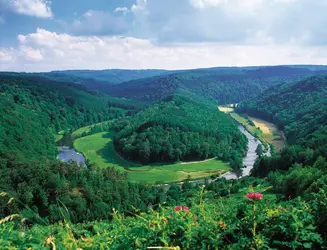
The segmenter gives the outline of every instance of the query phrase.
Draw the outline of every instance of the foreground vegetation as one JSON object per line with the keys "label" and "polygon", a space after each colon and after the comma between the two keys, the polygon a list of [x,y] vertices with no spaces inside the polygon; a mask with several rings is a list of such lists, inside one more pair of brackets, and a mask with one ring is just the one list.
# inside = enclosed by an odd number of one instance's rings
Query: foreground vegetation
{"label": "foreground vegetation", "polygon": [[308,193],[307,199],[297,198],[290,200],[284,200],[281,195],[276,195],[276,189],[269,186],[269,182],[260,182],[250,178],[239,181],[228,181],[223,180],[198,188],[185,185],[183,191],[176,187],[172,187],[167,191],[168,205],[151,206],[144,212],[135,209],[128,216],[124,216],[115,210],[107,211],[113,217],[111,221],[101,221],[79,224],[73,224],[66,218],[62,223],[46,226],[39,225],[30,229],[26,228],[19,223],[21,218],[12,216],[14,222],[6,223],[2,221],[0,228],[2,235],[0,243],[4,250],[14,247],[38,249],[39,247],[65,249],[145,249],[149,247],[171,247],[171,249],[322,249],[326,247],[326,237],[321,219],[326,221],[326,214],[322,214],[323,209],[327,208],[326,193],[321,190],[314,194]]}

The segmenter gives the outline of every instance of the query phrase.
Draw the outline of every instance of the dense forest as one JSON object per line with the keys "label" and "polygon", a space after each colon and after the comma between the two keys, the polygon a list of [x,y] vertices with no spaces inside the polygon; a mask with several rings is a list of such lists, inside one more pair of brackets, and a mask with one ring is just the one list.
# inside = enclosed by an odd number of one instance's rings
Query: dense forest
{"label": "dense forest", "polygon": [[[283,151],[278,155],[270,159],[262,159],[262,161],[258,166],[258,173],[264,174],[271,169],[288,169],[296,162],[306,165],[312,165],[319,156],[327,157],[327,151],[327,75],[322,75],[309,78],[305,80],[288,84],[284,84],[272,89],[268,92],[254,100],[244,102],[239,105],[237,110],[240,112],[245,112],[257,117],[272,121],[280,127],[284,132],[288,141],[291,146]],[[262,162],[266,160],[267,164]]]}
{"label": "dense forest", "polygon": [[269,88],[284,82],[290,82],[326,72],[326,69],[322,70],[315,70],[312,68],[304,68],[285,66],[277,66],[274,67],[224,68],[202,69],[185,71],[149,78],[131,81],[102,89],[105,93],[112,95],[150,102],[164,98],[168,95],[179,93],[192,98],[197,98],[201,97],[205,100],[209,100],[219,104],[237,103],[246,99],[250,99],[264,92]]}
{"label": "dense forest", "polygon": [[160,70],[130,70],[114,69],[109,70],[75,70],[59,71],[55,71],[44,74],[44,76],[51,77],[56,80],[63,78],[68,78],[70,77],[74,79],[79,79],[82,84],[88,86],[86,87],[95,88],[91,84],[90,80],[94,80],[95,82],[102,83],[105,88],[105,84],[117,84],[133,80],[136,80],[155,76],[167,74],[174,71]]}
{"label": "dense forest", "polygon": [[242,167],[242,157],[245,151],[247,143],[246,137],[242,135],[230,118],[224,114],[218,111],[216,106],[210,103],[202,103],[183,97],[177,95],[168,97],[164,100],[154,104],[132,117],[124,118],[117,122],[116,127],[115,145],[118,152],[127,159],[144,163],[157,162],[168,162],[183,161],[202,160],[214,157],[225,160],[233,159],[233,165],[236,169]]}
{"label": "dense forest", "polygon": [[0,77],[0,104],[0,120],[1,124],[0,133],[0,148],[1,152],[10,151],[22,154],[29,158],[44,156],[54,157],[57,152],[54,142],[53,135],[62,130],[67,131],[73,130],[83,126],[96,123],[102,121],[116,118],[127,112],[120,108],[134,109],[136,105],[129,101],[119,100],[102,95],[89,90],[82,86],[70,83],[59,83],[51,81],[41,77],[2,74]]}
{"label": "dense forest", "polygon": [[[199,88],[185,89],[177,87],[178,91],[167,91],[161,94],[139,98],[141,92],[127,93],[126,97],[155,102],[149,106],[131,100],[114,98],[88,89],[81,84],[54,81],[34,75],[0,74],[0,233],[0,245],[2,249],[143,249],[149,247],[175,247],[179,249],[327,249],[327,175],[326,96],[327,77],[323,75],[302,79],[305,75],[320,72],[321,67],[293,67],[294,74],[289,73],[289,68],[247,68],[257,77],[260,88],[247,88],[248,94],[237,97],[240,86],[245,83],[243,68],[236,74],[230,72],[231,76],[240,79],[233,85],[228,77],[219,80],[226,96],[213,95],[210,89],[205,93],[204,85],[198,84]],[[265,93],[239,104],[237,111],[272,121],[283,130],[290,145],[270,157],[260,156],[255,165],[251,177],[234,180],[208,178],[200,186],[189,181],[179,184],[166,186],[129,183],[126,176],[112,168],[101,169],[90,164],[85,168],[55,160],[56,150],[53,134],[61,130],[73,130],[79,127],[117,118],[109,127],[115,129],[115,145],[118,152],[127,159],[144,163],[204,159],[214,156],[231,161],[231,166],[240,166],[246,146],[246,140],[229,117],[218,111],[212,100],[224,102],[251,97],[264,91]],[[279,72],[279,77],[274,78],[275,70]],[[150,83],[155,77],[143,80]],[[229,88],[235,90],[233,98]],[[199,71],[194,69],[189,75]]]}

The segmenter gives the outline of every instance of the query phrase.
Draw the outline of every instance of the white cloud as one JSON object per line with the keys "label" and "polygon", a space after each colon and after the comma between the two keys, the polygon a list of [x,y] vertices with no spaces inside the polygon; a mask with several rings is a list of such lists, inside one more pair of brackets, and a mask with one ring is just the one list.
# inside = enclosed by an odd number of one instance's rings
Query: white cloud
{"label": "white cloud", "polygon": [[0,48],[0,70],[23,71],[47,71],[59,69],[75,69],[136,68],[154,68],[181,69],[220,66],[276,65],[279,64],[325,64],[327,60],[327,46],[316,46],[314,47],[297,45],[293,43],[287,43],[280,45],[271,44],[267,45],[231,45],[212,43],[187,44],[176,46],[157,46],[148,40],[129,37],[94,36],[90,37],[84,36],[75,36],[64,34],[59,34],[42,29],[39,29],[34,33],[18,36],[19,46],[16,48]]}
{"label": "white cloud", "polygon": [[123,12],[124,16],[125,15],[129,12],[131,11],[126,7],[119,7],[115,9],[115,12]]}
{"label": "white cloud", "polygon": [[51,2],[47,0],[0,0],[0,3],[3,9],[4,10],[11,11],[19,14],[33,16],[44,18],[48,18],[53,16],[53,14],[50,6]]}
{"label": "white cloud", "polygon": [[[10,49],[1,49],[0,47],[0,63],[3,63],[9,62],[12,61],[13,58],[11,57],[10,53]],[[1,64],[0,64],[0,68],[1,68]]]}
{"label": "white cloud", "polygon": [[29,47],[27,48],[22,48],[22,52],[24,53],[24,58],[28,61],[33,61],[37,62],[42,60],[43,58],[43,57],[40,50],[36,49],[34,49]]}
{"label": "white cloud", "polygon": [[327,30],[323,28],[323,24],[327,22],[327,1],[323,0],[213,0],[146,0],[137,0],[135,5],[131,7],[134,18],[133,26],[128,34],[134,36],[152,39],[159,44],[194,43],[195,42],[214,42],[240,44],[238,45],[265,43],[268,41],[278,43],[290,42],[296,40],[300,43],[312,44],[316,43],[327,44]]}
{"label": "white cloud", "polygon": [[136,4],[133,4],[131,8],[132,13],[133,12],[136,12],[144,10],[146,8],[148,1],[149,0],[136,0]]}
{"label": "white cloud", "polygon": [[227,0],[190,0],[190,3],[196,8],[204,8],[214,6],[218,6],[227,2]]}

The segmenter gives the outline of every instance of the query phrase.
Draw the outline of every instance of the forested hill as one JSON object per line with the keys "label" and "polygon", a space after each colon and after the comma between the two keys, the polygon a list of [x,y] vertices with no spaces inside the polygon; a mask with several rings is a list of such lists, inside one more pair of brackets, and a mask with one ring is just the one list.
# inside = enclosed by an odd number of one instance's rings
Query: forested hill
{"label": "forested hill", "polygon": [[324,72],[323,68],[302,67],[286,66],[277,66],[273,67],[225,68],[200,69],[177,72],[171,74],[165,75],[122,83],[114,86],[108,86],[101,90],[113,96],[123,97],[150,102],[161,99],[169,95],[176,93],[191,97],[195,96],[221,104],[236,103],[253,97],[263,92],[269,88],[284,82],[289,82]]}
{"label": "forested hill", "polygon": [[159,70],[130,70],[112,69],[110,70],[75,70],[59,71],[55,71],[47,73],[34,73],[31,75],[40,75],[49,79],[60,82],[70,82],[79,84],[84,86],[90,89],[96,90],[100,92],[105,92],[109,85],[115,85],[124,82],[162,75],[168,74],[168,73],[173,71]]}
{"label": "forested hill", "polygon": [[243,111],[251,115],[271,121],[278,125],[285,133],[289,143],[293,144],[295,143],[309,146],[312,148],[327,142],[327,75],[323,75],[313,77],[297,82],[283,84],[271,89],[264,94],[253,99],[242,103],[238,107],[239,112]]}
{"label": "forested hill", "polygon": [[241,134],[237,127],[228,116],[217,110],[216,106],[210,103],[200,103],[177,95],[167,97],[161,101],[150,106],[133,117],[123,118],[116,124],[117,133],[115,137],[115,144],[117,151],[127,159],[144,163],[155,162],[168,162],[202,160],[214,157],[225,160],[231,160],[231,166],[237,168],[242,166],[242,156],[245,151],[247,143],[245,136]]}
{"label": "forested hill", "polygon": [[53,71],[46,74],[55,78],[64,77],[74,77],[87,80],[87,79],[91,79],[105,83],[110,84],[118,84],[124,82],[150,77],[156,76],[169,73],[165,70],[155,70],[157,69],[149,70],[134,70],[112,69],[106,70],[77,70],[57,71]]}
{"label": "forested hill", "polygon": [[70,83],[59,83],[40,77],[16,74],[12,75],[6,74],[0,74],[0,152],[8,151],[23,155],[28,159],[41,156],[47,156],[54,157],[57,151],[55,147],[53,134],[62,130],[66,130],[75,129],[84,125],[97,123],[103,120],[108,120],[119,116],[121,111],[116,107],[127,108],[134,108],[133,103],[123,100],[119,100],[88,90],[83,86]]}

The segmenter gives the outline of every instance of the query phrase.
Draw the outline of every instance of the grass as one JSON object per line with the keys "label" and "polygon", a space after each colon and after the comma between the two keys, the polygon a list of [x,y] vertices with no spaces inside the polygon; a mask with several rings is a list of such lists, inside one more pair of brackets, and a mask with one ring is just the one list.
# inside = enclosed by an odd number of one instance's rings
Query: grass
{"label": "grass", "polygon": [[55,142],[56,142],[60,141],[63,137],[63,135],[55,134],[53,134],[54,138],[55,138]]}
{"label": "grass", "polygon": [[270,144],[272,144],[274,145],[276,150],[279,151],[285,147],[285,141],[282,136],[280,132],[274,124],[268,122],[257,118],[251,117],[249,115],[249,119],[255,124],[255,126],[261,130],[263,134],[263,138]]}
{"label": "grass", "polygon": [[94,126],[99,126],[103,124],[106,124],[111,122],[113,121],[103,121],[105,122],[96,123],[98,124],[93,124],[88,126],[82,127],[76,130],[72,133],[72,137],[75,138],[81,137],[84,132],[85,134],[89,133]]}
{"label": "grass", "polygon": [[101,168],[114,167],[120,171],[124,171],[128,172],[128,177],[131,181],[148,183],[165,182],[163,183],[179,182],[189,178],[194,179],[207,177],[216,174],[221,174],[229,170],[228,164],[216,159],[211,159],[206,161],[187,164],[181,162],[173,164],[144,166],[129,162],[123,159],[115,152],[112,139],[113,138],[113,134],[109,132],[101,132],[74,140],[74,147],[77,151],[82,152],[87,159]]}
{"label": "grass", "polygon": [[58,133],[54,133],[53,135],[55,139],[55,143],[56,142],[60,141],[63,137],[65,133],[65,131],[63,130],[59,131]]}
{"label": "grass", "polygon": [[228,114],[235,120],[239,123],[243,125],[250,133],[261,141],[267,150],[268,144],[273,145],[278,152],[285,147],[285,141],[282,136],[281,133],[275,125],[266,121],[256,118],[248,116],[246,117],[242,116],[239,114],[234,112],[234,109],[229,106],[225,107],[226,106],[219,106],[218,108],[219,110]]}

